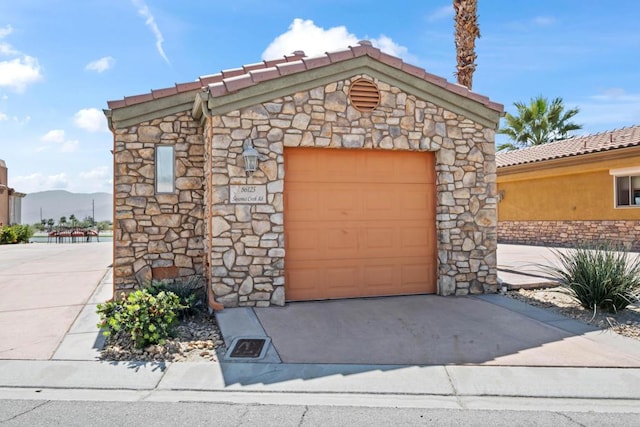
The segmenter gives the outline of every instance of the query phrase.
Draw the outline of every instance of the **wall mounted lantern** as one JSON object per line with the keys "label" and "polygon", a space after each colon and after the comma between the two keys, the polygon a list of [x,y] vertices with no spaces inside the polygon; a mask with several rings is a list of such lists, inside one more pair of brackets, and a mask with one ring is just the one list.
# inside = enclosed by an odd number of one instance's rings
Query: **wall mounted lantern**
{"label": "wall mounted lantern", "polygon": [[250,139],[246,139],[244,143],[244,149],[242,155],[244,163],[245,172],[252,176],[257,169],[259,153],[254,148]]}

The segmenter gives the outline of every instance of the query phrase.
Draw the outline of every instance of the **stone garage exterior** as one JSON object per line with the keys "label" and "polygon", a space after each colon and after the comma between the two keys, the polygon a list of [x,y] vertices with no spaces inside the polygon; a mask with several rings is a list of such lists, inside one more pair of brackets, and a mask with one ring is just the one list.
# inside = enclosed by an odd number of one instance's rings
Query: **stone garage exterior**
{"label": "stone garage exterior", "polygon": [[[434,276],[433,290],[441,295],[461,295],[496,291],[497,201],[494,135],[503,106],[379,51],[366,41],[357,46],[309,59],[301,51],[281,59],[252,64],[145,94],[110,102],[105,112],[114,135],[114,285],[117,292],[145,286],[150,280],[206,278],[212,306],[256,306],[283,305],[288,298],[287,270],[292,248],[287,214],[288,170],[291,154],[347,152],[411,152],[427,154],[433,159],[433,221],[433,256]],[[259,152],[258,169],[251,175],[246,172],[242,153],[249,143]],[[169,147],[172,171],[159,170],[162,154],[158,147]],[[371,99],[360,101],[362,93]]]}

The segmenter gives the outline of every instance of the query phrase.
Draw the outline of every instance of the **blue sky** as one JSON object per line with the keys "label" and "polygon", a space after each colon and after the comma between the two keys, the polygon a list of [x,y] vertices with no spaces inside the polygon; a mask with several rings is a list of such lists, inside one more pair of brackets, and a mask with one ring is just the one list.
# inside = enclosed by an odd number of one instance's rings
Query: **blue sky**
{"label": "blue sky", "polygon": [[[455,52],[453,37],[453,12],[450,1],[401,1],[321,0],[292,1],[236,0],[231,2],[156,0],[0,0],[0,156],[9,166],[9,185],[25,193],[61,188],[75,192],[111,191],[112,139],[101,111],[108,101],[193,80],[200,76],[301,50],[311,55],[342,48],[363,39],[371,39],[379,48],[454,82]],[[477,42],[478,63],[473,90],[505,105],[507,111],[513,112],[513,101],[527,101],[534,96],[563,97],[567,106],[582,109],[575,121],[585,126],[581,133],[593,133],[640,123],[640,33],[637,29],[640,1],[548,0],[514,2],[479,0],[480,38]]]}

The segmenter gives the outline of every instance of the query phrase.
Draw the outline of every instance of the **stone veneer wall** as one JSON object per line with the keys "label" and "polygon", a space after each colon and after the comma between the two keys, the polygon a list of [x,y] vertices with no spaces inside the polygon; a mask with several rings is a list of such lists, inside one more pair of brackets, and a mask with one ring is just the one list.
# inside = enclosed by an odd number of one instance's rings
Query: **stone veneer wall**
{"label": "stone veneer wall", "polygon": [[[494,130],[488,129],[465,118],[368,76],[355,76],[350,79],[329,84],[243,109],[212,117],[212,189],[211,275],[212,287],[217,300],[226,306],[263,306],[284,304],[284,220],[283,216],[284,162],[283,152],[286,147],[317,147],[329,149],[361,149],[435,151],[437,183],[438,290],[441,295],[495,292],[496,288],[497,207],[494,147]],[[374,112],[362,113],[350,106],[347,97],[350,83],[361,77],[368,78],[376,83],[381,93],[381,104]],[[238,205],[229,203],[229,184],[267,184],[267,205]],[[251,138],[260,155],[259,169],[252,178],[245,177],[241,155],[245,138]]]}
{"label": "stone veneer wall", "polygon": [[589,220],[557,221],[541,220],[539,221],[499,221],[498,226],[498,241],[502,243],[521,244],[565,247],[606,241],[623,244],[630,250],[640,251],[640,221],[628,220],[605,220],[599,221]]}
{"label": "stone veneer wall", "polygon": [[[143,286],[152,279],[185,278],[202,275],[204,224],[204,139],[202,126],[186,112],[115,131],[115,172],[114,287],[116,291],[124,291]],[[173,194],[155,194],[155,146],[162,145],[174,145],[175,161],[175,190]]]}

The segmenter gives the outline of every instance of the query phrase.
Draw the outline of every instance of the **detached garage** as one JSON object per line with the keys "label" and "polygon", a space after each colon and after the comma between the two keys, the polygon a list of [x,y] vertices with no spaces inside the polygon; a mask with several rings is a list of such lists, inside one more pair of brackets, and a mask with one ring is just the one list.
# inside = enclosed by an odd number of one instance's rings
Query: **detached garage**
{"label": "detached garage", "polygon": [[296,148],[285,148],[285,249],[285,291],[287,300],[299,300],[428,293],[436,293],[435,190],[433,153],[422,153],[363,150],[327,150]]}
{"label": "detached garage", "polygon": [[496,186],[494,135],[503,106],[379,51],[366,41],[357,46],[309,59],[301,51],[279,60],[249,65],[202,78],[197,81],[110,103],[106,113],[114,133],[115,178],[115,242],[114,279],[116,290],[136,288],[152,279],[204,277],[209,285],[211,305],[238,306],[283,305],[287,301],[431,293],[447,296],[496,291]]}

